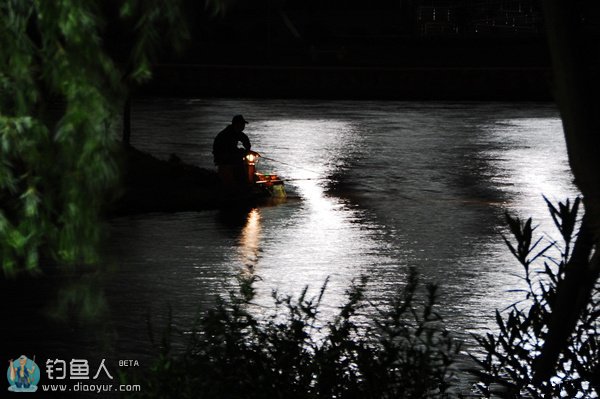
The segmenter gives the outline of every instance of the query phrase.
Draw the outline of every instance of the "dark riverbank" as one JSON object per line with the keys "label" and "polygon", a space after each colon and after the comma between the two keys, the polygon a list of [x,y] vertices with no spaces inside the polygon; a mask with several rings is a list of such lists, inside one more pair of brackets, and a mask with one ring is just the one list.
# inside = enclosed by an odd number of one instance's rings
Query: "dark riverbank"
{"label": "dark riverbank", "polygon": [[260,205],[273,204],[272,199],[245,187],[226,190],[221,185],[216,171],[198,167],[182,161],[173,153],[168,160],[161,160],[149,154],[130,146],[124,146],[122,154],[122,185],[108,211],[108,216],[118,216],[154,212],[181,212],[217,209],[237,210]]}
{"label": "dark riverbank", "polygon": [[361,99],[417,100],[518,101],[551,101],[551,69],[543,66],[518,67],[406,67],[284,66],[180,65],[157,65],[153,81],[141,90],[141,94],[149,95],[195,97],[199,96],[269,98]]}
{"label": "dark riverbank", "polygon": [[118,215],[151,212],[166,212],[214,209],[220,206],[223,199],[216,172],[187,164],[178,159],[176,155],[172,155],[168,161],[161,160],[127,145],[123,151],[122,164],[123,168],[122,189],[118,199],[109,212],[113,215]]}

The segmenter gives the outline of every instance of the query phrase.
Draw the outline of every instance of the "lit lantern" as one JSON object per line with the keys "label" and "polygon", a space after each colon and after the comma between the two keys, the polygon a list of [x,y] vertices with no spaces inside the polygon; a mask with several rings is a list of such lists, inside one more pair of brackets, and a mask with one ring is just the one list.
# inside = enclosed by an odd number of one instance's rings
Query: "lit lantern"
{"label": "lit lantern", "polygon": [[250,165],[255,165],[258,160],[258,155],[259,154],[250,152],[246,156],[246,160],[249,166]]}
{"label": "lit lantern", "polygon": [[260,156],[258,153],[249,151],[245,158],[244,158],[246,162],[247,168],[247,180],[249,184],[254,184],[256,180],[256,168],[255,166],[258,161],[258,159]]}

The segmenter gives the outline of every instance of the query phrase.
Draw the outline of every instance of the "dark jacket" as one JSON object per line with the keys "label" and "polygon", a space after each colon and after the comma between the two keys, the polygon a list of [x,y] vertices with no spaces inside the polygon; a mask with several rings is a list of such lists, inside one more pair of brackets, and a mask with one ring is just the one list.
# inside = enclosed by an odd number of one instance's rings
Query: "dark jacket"
{"label": "dark jacket", "polygon": [[[251,144],[247,135],[242,132],[236,132],[231,124],[229,125],[217,135],[214,141],[213,146],[214,163],[218,165],[227,164],[235,164],[241,162],[245,152],[250,150]],[[238,142],[241,142],[245,150],[238,148]]]}

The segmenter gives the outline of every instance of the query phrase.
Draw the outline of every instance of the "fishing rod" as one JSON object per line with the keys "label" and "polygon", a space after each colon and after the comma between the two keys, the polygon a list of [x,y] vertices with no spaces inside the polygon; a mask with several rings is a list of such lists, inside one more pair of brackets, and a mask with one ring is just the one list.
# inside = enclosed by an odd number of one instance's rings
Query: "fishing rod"
{"label": "fishing rod", "polygon": [[327,180],[330,178],[324,177],[320,177],[316,178],[300,178],[284,179],[286,178],[280,179],[287,182],[292,181],[301,181],[320,180]]}
{"label": "fishing rod", "polygon": [[281,161],[272,158],[266,157],[265,157],[261,155],[261,158],[267,160],[268,160],[282,164],[288,166],[310,172],[318,175],[321,172],[317,172],[313,170],[312,170],[299,166],[291,164]]}

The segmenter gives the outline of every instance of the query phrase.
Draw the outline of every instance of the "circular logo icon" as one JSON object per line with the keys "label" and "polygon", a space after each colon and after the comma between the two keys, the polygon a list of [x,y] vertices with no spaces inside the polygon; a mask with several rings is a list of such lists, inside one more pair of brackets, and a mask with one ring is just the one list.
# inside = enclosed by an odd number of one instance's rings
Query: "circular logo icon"
{"label": "circular logo icon", "polygon": [[28,358],[24,354],[18,358],[9,360],[9,366],[7,372],[7,378],[10,385],[8,390],[14,392],[33,392],[37,391],[37,385],[40,379],[40,370],[35,361]]}

